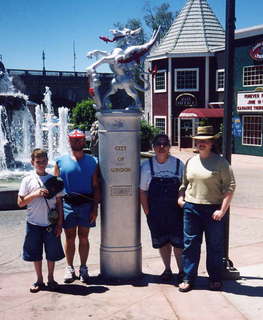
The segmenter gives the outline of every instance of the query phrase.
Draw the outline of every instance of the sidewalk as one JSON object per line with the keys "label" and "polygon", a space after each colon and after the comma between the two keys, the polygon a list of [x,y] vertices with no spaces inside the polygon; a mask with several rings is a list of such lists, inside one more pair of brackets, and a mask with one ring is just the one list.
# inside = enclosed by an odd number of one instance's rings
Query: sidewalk
{"label": "sidewalk", "polygon": [[[188,293],[182,293],[178,292],[175,275],[173,281],[169,283],[160,283],[158,275],[164,270],[157,251],[152,249],[149,233],[144,215],[142,213],[143,279],[129,283],[112,283],[98,278],[99,270],[100,222],[96,228],[90,232],[91,250],[89,260],[91,279],[89,286],[76,281],[72,284],[63,284],[63,277],[65,261],[59,262],[55,272],[57,281],[61,284],[57,292],[42,291],[35,294],[28,293],[31,283],[35,280],[32,265],[21,260],[20,253],[24,230],[24,219],[25,211],[18,211],[0,212],[1,221],[6,221],[4,225],[0,223],[0,239],[1,243],[0,258],[0,320],[48,319],[79,320],[85,319],[130,320],[201,320],[211,320],[224,319],[239,320],[243,319],[258,320],[263,318],[263,189],[263,159],[258,157],[239,155],[233,155],[232,163],[238,186],[231,210],[230,229],[230,257],[241,274],[241,279],[237,281],[225,281],[223,292],[212,292],[207,290],[207,276],[205,270],[205,250],[203,246],[198,279],[195,290]],[[191,152],[187,150],[180,152],[173,150],[181,160],[185,160],[191,156]],[[173,260],[173,272],[177,272]]]}

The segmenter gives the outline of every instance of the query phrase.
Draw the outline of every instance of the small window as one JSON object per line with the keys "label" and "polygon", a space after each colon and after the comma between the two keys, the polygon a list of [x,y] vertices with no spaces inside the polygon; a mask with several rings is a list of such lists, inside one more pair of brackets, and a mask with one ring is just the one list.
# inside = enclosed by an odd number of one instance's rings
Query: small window
{"label": "small window", "polygon": [[155,127],[160,129],[160,133],[166,134],[166,117],[164,116],[155,116],[154,119],[154,125]]}
{"label": "small window", "polygon": [[158,70],[155,76],[154,77],[154,92],[166,92],[166,70]]}
{"label": "small window", "polygon": [[261,146],[262,144],[262,116],[243,116],[243,123],[242,144],[244,145],[257,146]]}
{"label": "small window", "polygon": [[218,69],[216,72],[216,90],[219,91],[224,91],[224,86],[225,74],[224,69]]}
{"label": "small window", "polygon": [[199,91],[199,69],[195,68],[193,69],[175,69],[175,91]]}
{"label": "small window", "polygon": [[263,65],[257,65],[255,66],[248,66],[243,68],[243,86],[256,86],[263,85]]}

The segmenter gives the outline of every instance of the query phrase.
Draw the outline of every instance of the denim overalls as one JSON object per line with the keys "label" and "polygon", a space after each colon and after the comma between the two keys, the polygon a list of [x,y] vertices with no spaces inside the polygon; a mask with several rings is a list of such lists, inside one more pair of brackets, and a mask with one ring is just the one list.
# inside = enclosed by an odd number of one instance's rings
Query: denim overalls
{"label": "denim overalls", "polygon": [[151,234],[153,248],[160,248],[169,243],[178,248],[183,248],[183,216],[182,209],[177,205],[178,192],[181,182],[179,176],[179,167],[180,161],[178,158],[176,163],[175,177],[156,177],[153,168],[152,158],[149,159],[152,178],[150,183],[148,192],[149,212],[147,216],[147,221]]}

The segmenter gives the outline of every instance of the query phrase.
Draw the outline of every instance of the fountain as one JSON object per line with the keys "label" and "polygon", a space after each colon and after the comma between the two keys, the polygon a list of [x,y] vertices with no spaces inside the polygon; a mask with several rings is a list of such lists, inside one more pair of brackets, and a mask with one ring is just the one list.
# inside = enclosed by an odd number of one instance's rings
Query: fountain
{"label": "fountain", "polygon": [[48,171],[52,172],[55,158],[59,156],[71,152],[67,138],[68,122],[68,108],[62,107],[58,109],[59,117],[54,115],[51,98],[52,94],[50,89],[46,86],[42,105],[33,104],[33,108],[29,108],[28,96],[18,91],[14,86],[11,79],[5,69],[4,65],[0,61],[0,210],[17,209],[16,201],[18,186],[22,178],[32,169],[30,156],[33,148],[44,148],[48,150],[49,162],[49,166]]}
{"label": "fountain", "polygon": [[48,150],[49,161],[52,166],[56,157],[63,154],[68,153],[70,149],[67,141],[68,119],[68,108],[63,107],[59,108],[59,117],[55,117],[51,99],[52,94],[50,88],[46,86],[43,101],[43,105],[34,105],[36,113],[32,115],[28,106],[28,97],[16,89],[12,83],[12,79],[8,75],[3,64],[0,61],[0,180],[6,179],[9,180],[13,178],[21,178],[28,170],[32,170],[30,162],[30,157],[31,153],[34,148],[44,148]]}
{"label": "fountain", "polygon": [[0,148],[0,177],[6,176],[9,170],[24,166],[22,164],[27,159],[30,154],[29,151],[33,143],[34,133],[34,122],[31,114],[28,108],[28,97],[20,92],[14,87],[10,78],[5,70],[4,66],[0,61],[0,109],[1,107],[0,116],[0,131],[1,135]]}

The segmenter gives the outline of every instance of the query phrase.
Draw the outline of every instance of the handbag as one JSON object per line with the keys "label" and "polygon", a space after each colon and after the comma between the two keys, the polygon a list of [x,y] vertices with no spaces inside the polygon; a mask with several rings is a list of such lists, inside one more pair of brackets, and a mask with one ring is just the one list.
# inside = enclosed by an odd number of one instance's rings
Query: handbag
{"label": "handbag", "polygon": [[94,203],[92,202],[96,200],[93,199],[94,195],[92,193],[88,194],[83,194],[72,192],[73,193],[68,193],[63,197],[65,202],[69,204],[78,206],[87,203]]}
{"label": "handbag", "polygon": [[47,198],[44,198],[46,202],[48,209],[48,221],[52,224],[57,224],[59,218],[59,214],[56,208],[54,208],[50,209],[50,208],[46,199]]}

